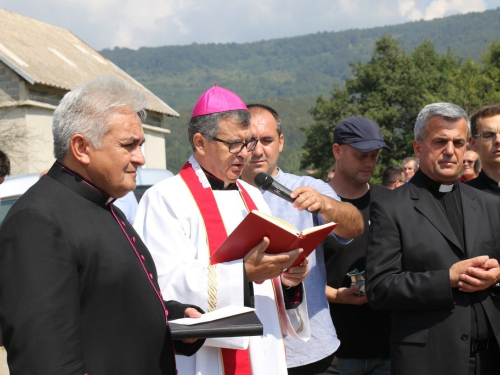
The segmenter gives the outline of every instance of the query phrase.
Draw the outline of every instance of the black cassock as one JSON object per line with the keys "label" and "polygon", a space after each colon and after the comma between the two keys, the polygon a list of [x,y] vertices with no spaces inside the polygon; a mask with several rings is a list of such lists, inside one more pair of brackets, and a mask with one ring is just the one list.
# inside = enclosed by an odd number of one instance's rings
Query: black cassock
{"label": "black cassock", "polygon": [[[109,197],[56,162],[49,172],[22,196],[10,210],[0,229],[0,321],[11,374],[87,374],[91,375],[128,374],[175,374],[174,350],[180,354],[192,355],[202,344],[202,340],[188,346],[177,341],[172,342],[160,296],[155,266],[147,249],[121,211],[109,204]],[[188,306],[174,301],[165,302],[169,320],[181,317]]]}

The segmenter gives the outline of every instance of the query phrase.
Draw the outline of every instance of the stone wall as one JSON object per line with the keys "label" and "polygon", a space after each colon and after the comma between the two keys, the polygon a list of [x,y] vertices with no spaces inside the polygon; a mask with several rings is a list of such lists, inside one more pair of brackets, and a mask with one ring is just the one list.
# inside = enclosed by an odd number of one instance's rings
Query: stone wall
{"label": "stone wall", "polygon": [[0,105],[2,102],[17,101],[21,100],[21,92],[20,85],[22,85],[21,78],[12,70],[7,66],[0,61]]}

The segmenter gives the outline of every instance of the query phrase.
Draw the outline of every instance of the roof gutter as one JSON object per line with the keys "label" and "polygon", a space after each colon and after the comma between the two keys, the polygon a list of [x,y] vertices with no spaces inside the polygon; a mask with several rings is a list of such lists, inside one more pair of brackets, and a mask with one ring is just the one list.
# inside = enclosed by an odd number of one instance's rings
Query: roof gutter
{"label": "roof gutter", "polygon": [[24,71],[15,65],[10,62],[10,60],[6,59],[4,55],[0,55],[0,61],[1,61],[11,69],[14,71],[31,84],[34,85],[36,82],[34,78],[33,78]]}
{"label": "roof gutter", "polygon": [[147,130],[163,134],[169,134],[172,132],[168,129],[166,129],[158,127],[145,124],[143,124],[143,128]]}

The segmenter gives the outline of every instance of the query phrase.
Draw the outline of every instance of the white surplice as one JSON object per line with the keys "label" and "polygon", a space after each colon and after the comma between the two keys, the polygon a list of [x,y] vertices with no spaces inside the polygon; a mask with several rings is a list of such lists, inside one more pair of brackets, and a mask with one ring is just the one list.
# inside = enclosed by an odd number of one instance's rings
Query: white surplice
{"label": "white surplice", "polygon": [[[200,306],[203,310],[208,311],[209,271],[209,251],[205,226],[197,205],[187,186],[179,174],[155,185],[146,191],[139,205],[134,224],[135,228],[146,244],[156,264],[160,285],[164,298]],[[222,363],[219,348],[245,349],[249,347],[252,375],[287,375],[285,347],[282,332],[306,341],[310,337],[310,333],[305,293],[303,301],[298,308],[289,310],[284,314],[278,314],[277,300],[282,300],[280,289],[275,292],[271,279],[259,284],[253,283],[256,312],[264,327],[263,336],[207,339],[205,345],[192,357],[176,356],[179,375],[223,375]],[[243,305],[244,285],[244,268],[242,259],[210,267],[215,272],[217,308],[231,305]],[[248,212],[238,191],[230,190],[213,192],[228,234],[232,232]],[[259,190],[245,183],[241,182],[259,210],[271,214]],[[208,181],[192,156],[190,160],[203,184],[208,187]],[[274,283],[281,289],[281,282]],[[290,327],[297,328],[293,332]]]}

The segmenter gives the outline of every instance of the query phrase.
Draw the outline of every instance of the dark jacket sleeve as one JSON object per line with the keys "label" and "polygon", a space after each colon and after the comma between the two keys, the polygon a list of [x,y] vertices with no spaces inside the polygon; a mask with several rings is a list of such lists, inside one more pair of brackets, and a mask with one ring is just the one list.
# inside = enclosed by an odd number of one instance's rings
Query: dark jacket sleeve
{"label": "dark jacket sleeve", "polygon": [[304,287],[302,282],[294,287],[286,287],[282,285],[285,307],[288,310],[296,308],[300,306],[303,300],[304,291]]}
{"label": "dark jacket sleeve", "polygon": [[[201,313],[205,313],[202,309],[197,306],[193,305],[183,304],[176,301],[171,300],[169,301],[164,301],[165,306],[168,312],[168,320],[173,320],[182,318],[186,317],[184,315],[185,310],[190,307],[194,308]],[[181,355],[190,356],[196,353],[201,347],[204,343],[206,339],[199,339],[192,343],[186,343],[181,340],[173,340],[174,346],[176,353]]]}
{"label": "dark jacket sleeve", "polygon": [[80,329],[79,276],[80,261],[78,251],[64,234],[64,230],[41,212],[36,210],[25,210],[17,213],[6,221],[0,230],[0,321],[11,374],[85,374],[85,370]]}

